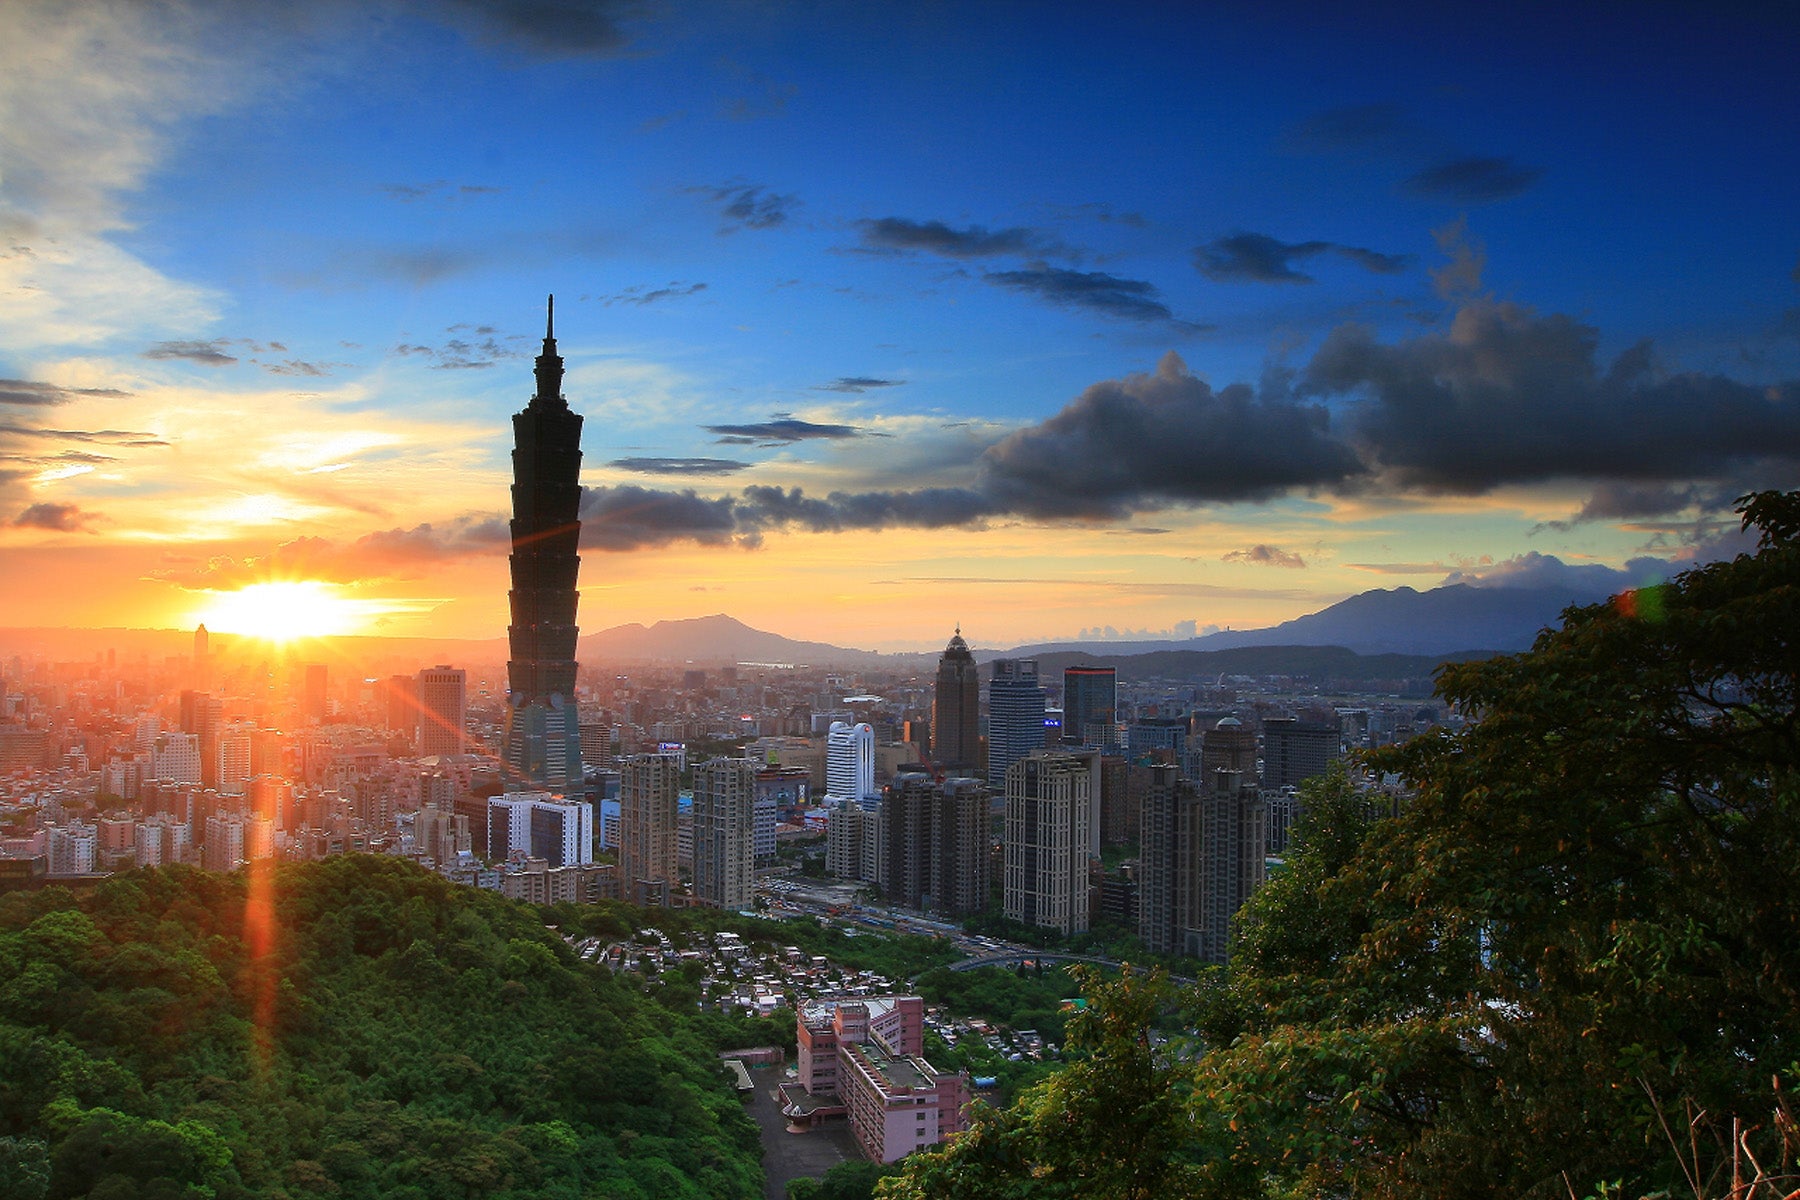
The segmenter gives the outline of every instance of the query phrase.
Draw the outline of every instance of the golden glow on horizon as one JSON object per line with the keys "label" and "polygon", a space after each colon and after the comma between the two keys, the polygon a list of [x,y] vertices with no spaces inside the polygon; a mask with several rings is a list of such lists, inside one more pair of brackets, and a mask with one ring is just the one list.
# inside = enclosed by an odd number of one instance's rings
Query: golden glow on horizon
{"label": "golden glow on horizon", "polygon": [[215,593],[209,605],[195,614],[194,623],[205,624],[210,631],[245,635],[275,642],[360,632],[363,618],[362,605],[342,595],[337,585],[316,581],[253,583],[233,592]]}

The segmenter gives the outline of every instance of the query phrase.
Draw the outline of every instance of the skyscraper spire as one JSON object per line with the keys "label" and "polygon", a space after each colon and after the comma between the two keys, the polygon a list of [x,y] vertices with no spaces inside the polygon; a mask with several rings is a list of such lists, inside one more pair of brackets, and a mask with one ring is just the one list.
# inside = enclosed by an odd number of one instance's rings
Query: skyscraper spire
{"label": "skyscraper spire", "polygon": [[536,359],[535,372],[537,383],[537,393],[532,402],[533,407],[567,407],[561,395],[561,387],[563,375],[563,358],[558,354],[553,331],[554,309],[554,294],[548,298],[546,330],[542,352]]}

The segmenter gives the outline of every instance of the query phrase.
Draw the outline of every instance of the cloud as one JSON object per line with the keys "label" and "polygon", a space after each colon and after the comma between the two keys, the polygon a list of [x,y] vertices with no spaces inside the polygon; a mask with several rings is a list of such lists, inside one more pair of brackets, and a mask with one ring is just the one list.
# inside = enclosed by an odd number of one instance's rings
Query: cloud
{"label": "cloud", "polygon": [[744,87],[744,92],[724,99],[720,107],[720,116],[733,121],[748,121],[778,116],[785,112],[788,102],[800,92],[797,84],[780,82],[733,63],[725,63],[726,67],[735,80]]}
{"label": "cloud", "polygon": [[1432,231],[1433,240],[1450,261],[1430,271],[1434,289],[1441,298],[1458,299],[1474,295],[1480,291],[1487,260],[1485,244],[1468,236],[1466,216],[1458,216],[1455,220]]}
{"label": "cloud", "polygon": [[613,295],[601,298],[602,303],[608,307],[618,304],[644,306],[664,300],[694,295],[706,289],[708,285],[703,282],[685,284],[680,281],[672,281],[663,287],[647,290],[640,286],[626,289]]}
{"label": "cloud", "polygon": [[705,431],[719,435],[722,444],[739,444],[762,443],[785,444],[809,440],[833,440],[867,436],[860,427],[850,425],[815,423],[777,413],[771,421],[749,424],[727,424],[702,426]]}
{"label": "cloud", "polygon": [[1450,572],[1439,586],[1462,584],[1483,588],[1526,588],[1566,592],[1587,602],[1597,602],[1628,588],[1666,579],[1679,570],[1666,560],[1651,558],[1630,559],[1622,570],[1595,563],[1571,564],[1556,556],[1532,551],[1496,563]]}
{"label": "cloud", "polygon": [[1440,575],[1452,569],[1449,565],[1441,562],[1394,562],[1390,563],[1344,563],[1347,568],[1384,575]]}
{"label": "cloud", "polygon": [[1354,396],[1343,432],[1371,470],[1382,472],[1390,486],[1433,493],[1479,494],[1503,486],[1567,478],[1653,483],[1716,478],[1765,459],[1800,464],[1800,381],[1759,387],[1716,375],[1659,373],[1643,346],[1626,351],[1604,370],[1597,360],[1598,331],[1564,315],[1540,315],[1519,305],[1479,300],[1460,308],[1450,330],[1384,346],[1363,326],[1344,326],[1331,333],[1302,374],[1301,389],[1312,396]]}
{"label": "cloud", "polygon": [[1541,176],[1541,170],[1521,165],[1510,158],[1477,156],[1457,158],[1434,165],[1410,177],[1402,183],[1402,190],[1418,198],[1461,204],[1483,204],[1511,198],[1529,190]]}
{"label": "cloud", "polygon": [[1342,153],[1392,150],[1410,143],[1418,134],[1399,106],[1390,104],[1369,104],[1330,109],[1305,120],[1292,131],[1288,140],[1295,149],[1307,152]]}
{"label": "cloud", "polygon": [[85,530],[95,514],[82,511],[77,505],[45,502],[28,506],[12,523],[16,527],[26,527],[58,532],[75,532]]}
{"label": "cloud", "polygon": [[1293,489],[1313,490],[1345,483],[1366,470],[1349,448],[1331,434],[1329,413],[1322,405],[1297,402],[1283,395],[1259,395],[1245,383],[1216,391],[1191,373],[1174,352],[1165,355],[1156,371],[1093,384],[1061,411],[1039,425],[1014,432],[988,450],[981,463],[985,488],[1010,511],[1030,516],[1100,518],[1171,505],[1267,500]]}
{"label": "cloud", "polygon": [[453,185],[442,179],[422,184],[412,184],[392,183],[379,185],[379,190],[391,198],[403,203],[413,203],[429,199],[453,202],[462,199],[501,194],[505,189],[493,186],[468,184]]}
{"label": "cloud", "polygon": [[764,533],[793,529],[822,534],[899,527],[934,528],[974,525],[995,512],[990,500],[970,489],[931,488],[908,491],[852,493],[834,492],[822,497],[808,495],[800,488],[752,486],[735,495],[705,498],[693,490],[661,491],[625,485],[585,489],[582,501],[582,545],[608,551],[633,550],[681,541],[752,548],[761,544]]}
{"label": "cloud", "polygon": [[728,225],[720,231],[727,234],[738,228],[769,229],[783,224],[801,203],[797,197],[768,191],[760,185],[734,183],[721,186],[688,189],[708,196],[720,206],[721,215]]}
{"label": "cloud", "polygon": [[861,394],[871,390],[902,386],[906,381],[857,376],[859,377],[842,377],[828,384],[819,385],[815,390],[819,390],[840,393]]}
{"label": "cloud", "polygon": [[207,341],[191,340],[160,341],[141,353],[143,357],[160,360],[185,360],[208,366],[226,366],[238,362],[237,356],[226,353],[223,348],[228,344],[226,339],[212,339]]}
{"label": "cloud", "polygon": [[392,353],[405,357],[418,357],[426,360],[431,369],[450,370],[474,370],[491,368],[499,361],[526,357],[526,351],[515,344],[527,340],[521,335],[498,335],[493,326],[479,326],[472,330],[466,323],[448,327],[444,332],[456,334],[466,330],[474,336],[452,336],[440,346],[431,346],[418,343],[401,343],[393,347]]}
{"label": "cloud", "polygon": [[1202,245],[1194,251],[1194,265],[1205,277],[1222,282],[1313,283],[1314,277],[1297,270],[1293,264],[1328,252],[1336,254],[1373,273],[1392,274],[1405,270],[1411,260],[1408,256],[1384,254],[1364,248],[1344,246],[1318,240],[1290,244],[1261,233],[1241,232]]}
{"label": "cloud", "polygon": [[1302,556],[1265,544],[1257,544],[1248,547],[1230,551],[1221,556],[1221,561],[1295,569],[1304,569],[1307,565]]}
{"label": "cloud", "polygon": [[1120,278],[1102,272],[1085,272],[1038,265],[1026,269],[987,273],[984,278],[992,284],[1031,293],[1060,306],[1090,310],[1127,320],[1181,324],[1158,298],[1158,288],[1147,282]]}
{"label": "cloud", "polygon": [[958,229],[936,220],[922,222],[896,217],[857,221],[864,249],[888,253],[928,252],[943,257],[961,260],[1033,253],[1045,248],[1041,234],[1029,229],[1016,227],[991,231],[979,225]]}
{"label": "cloud", "polygon": [[691,489],[670,493],[626,485],[584,489],[581,504],[581,543],[584,547],[612,551],[627,551],[687,540],[709,545],[722,545],[744,536],[754,545],[754,532],[738,528],[737,502],[733,497],[703,498]]}
{"label": "cloud", "polygon": [[644,4],[629,0],[437,0],[439,10],[448,21],[484,44],[509,45],[541,58],[615,57],[627,51],[632,43],[625,22],[644,13]]}
{"label": "cloud", "polygon": [[231,589],[273,580],[315,580],[340,583],[362,583],[417,576],[435,565],[458,559],[502,552],[511,545],[507,519],[498,515],[471,513],[438,522],[371,532],[345,544],[312,535],[280,543],[264,553],[240,556],[218,555],[198,564],[152,571],[149,577],[190,590]]}
{"label": "cloud", "polygon": [[13,379],[0,379],[0,404],[23,407],[48,407],[62,404],[81,396],[121,398],[130,394],[120,390],[108,388],[69,388],[40,381]]}
{"label": "cloud", "polygon": [[611,460],[607,465],[617,469],[643,474],[666,475],[721,476],[732,474],[749,468],[751,464],[739,461],[713,458],[678,458],[635,457]]}

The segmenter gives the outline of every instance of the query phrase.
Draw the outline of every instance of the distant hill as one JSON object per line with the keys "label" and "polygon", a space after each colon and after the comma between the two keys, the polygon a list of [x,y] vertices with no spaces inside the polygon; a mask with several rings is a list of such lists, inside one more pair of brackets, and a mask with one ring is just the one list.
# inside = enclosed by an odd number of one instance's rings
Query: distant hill
{"label": "distant hill", "polygon": [[794,639],[754,629],[727,615],[719,614],[708,617],[660,621],[648,627],[634,622],[580,637],[578,652],[580,662],[652,662],[669,664],[692,663],[697,666],[746,662],[855,666],[865,668],[911,669],[935,661],[935,655],[907,654],[892,655]]}
{"label": "distant hill", "polygon": [[1168,651],[1215,651],[1254,646],[1335,646],[1366,655],[1398,654],[1440,657],[1479,652],[1515,652],[1529,648],[1540,629],[1557,624],[1562,610],[1573,604],[1593,603],[1605,597],[1563,588],[1476,587],[1458,584],[1421,592],[1409,587],[1371,590],[1348,598],[1319,611],[1266,629],[1222,632],[1181,641],[1038,644],[1003,652],[978,652],[980,658],[1027,656],[1043,660],[1047,655],[1074,652],[1120,657]]}

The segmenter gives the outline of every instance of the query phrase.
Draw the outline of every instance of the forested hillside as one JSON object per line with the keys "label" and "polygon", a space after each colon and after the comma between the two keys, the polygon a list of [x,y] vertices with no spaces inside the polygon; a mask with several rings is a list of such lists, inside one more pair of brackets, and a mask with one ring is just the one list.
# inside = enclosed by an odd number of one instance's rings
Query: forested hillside
{"label": "forested hillside", "polygon": [[58,888],[0,899],[0,1196],[180,1200],[321,1196],[460,1200],[589,1196],[750,1200],[762,1191],[756,1130],[720,1077],[713,1046],[690,1018],[643,997],[632,984],[581,964],[526,906],[453,884],[401,861],[357,856],[234,876],[174,868],[120,875],[79,899]]}

